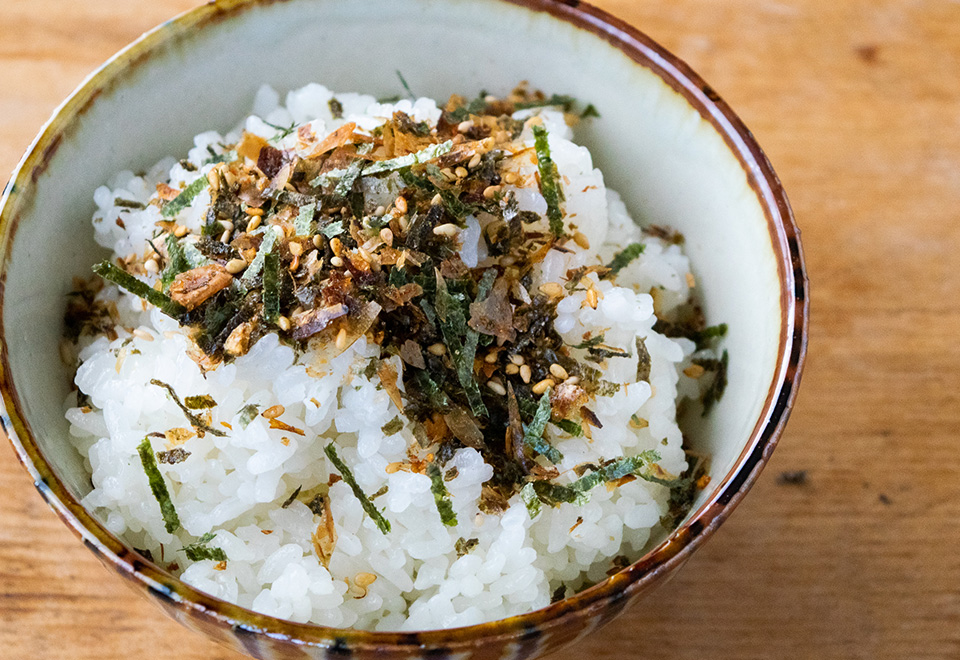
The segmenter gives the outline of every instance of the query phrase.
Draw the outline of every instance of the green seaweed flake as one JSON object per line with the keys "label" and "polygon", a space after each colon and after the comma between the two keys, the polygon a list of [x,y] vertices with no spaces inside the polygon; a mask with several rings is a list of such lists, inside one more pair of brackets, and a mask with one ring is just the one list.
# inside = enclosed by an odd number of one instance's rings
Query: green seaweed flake
{"label": "green seaweed flake", "polygon": [[103,261],[93,267],[93,272],[101,277],[114,283],[131,293],[145,300],[173,319],[177,319],[187,311],[183,306],[173,300],[167,295],[154,289],[147,284],[107,261]]}
{"label": "green seaweed flake", "polygon": [[137,449],[145,473],[148,479],[150,488],[159,505],[166,531],[172,534],[180,527],[180,521],[172,500],[156,461],[149,437],[145,437]]}
{"label": "green seaweed flake", "polygon": [[337,454],[335,445],[331,442],[324,448],[324,452],[345,481],[350,487],[355,497],[359,500],[361,505],[364,510],[373,520],[382,533],[386,534],[390,532],[391,526],[389,522],[380,512],[366,495],[357,483],[351,471]]}
{"label": "green seaweed flake", "polygon": [[431,488],[441,520],[445,526],[453,527],[458,524],[457,517],[453,509],[449,494],[444,483],[443,476],[439,467],[434,463],[430,463],[427,467],[426,471],[427,475],[431,480]]}
{"label": "green seaweed flake", "polygon": [[207,188],[208,182],[205,177],[200,176],[185,188],[172,200],[167,203],[161,211],[161,215],[166,218],[172,218],[191,205],[193,201],[201,192]]}
{"label": "green seaweed flake", "polygon": [[616,254],[612,260],[606,267],[610,269],[604,276],[604,278],[611,278],[615,276],[643,253],[645,249],[645,245],[641,243],[632,243]]}
{"label": "green seaweed flake", "polygon": [[184,546],[183,550],[190,561],[212,560],[218,562],[223,561],[227,561],[227,556],[224,550],[218,547],[209,547],[208,545],[216,536],[211,532],[207,532],[194,543]]}
{"label": "green seaweed flake", "polygon": [[564,234],[563,215],[560,205],[564,198],[557,168],[551,157],[547,131],[541,126],[534,126],[533,130],[535,138],[535,148],[538,160],[538,169],[540,177],[540,184],[541,192],[547,204],[547,214],[551,232],[558,237]]}
{"label": "green seaweed flake", "polygon": [[550,419],[551,414],[550,389],[548,388],[541,397],[536,411],[531,421],[526,427],[523,440],[524,444],[532,450],[548,459],[552,464],[559,464],[564,457],[559,451],[542,437],[547,423]]}

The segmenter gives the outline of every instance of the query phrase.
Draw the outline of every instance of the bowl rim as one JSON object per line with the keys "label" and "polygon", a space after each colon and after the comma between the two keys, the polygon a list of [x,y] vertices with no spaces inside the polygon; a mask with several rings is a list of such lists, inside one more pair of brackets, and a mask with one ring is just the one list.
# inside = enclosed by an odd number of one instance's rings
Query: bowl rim
{"label": "bowl rim", "polygon": [[329,648],[422,650],[428,648],[460,649],[480,638],[488,641],[515,639],[604,610],[610,618],[624,608],[631,597],[685,561],[729,515],[754,483],[777,443],[795,400],[806,355],[809,317],[808,282],[798,228],[784,190],[770,162],[746,126],[720,96],[685,63],[636,28],[598,8],[578,0],[492,0],[548,15],[599,37],[657,75],[712,124],[737,159],[763,209],[777,263],[780,292],[781,327],[775,373],[758,420],[733,467],[715,489],[713,495],[663,541],[636,562],[602,582],[561,601],[526,614],[460,628],[411,632],[381,632],[336,628],[275,618],[226,602],[192,588],[127,547],[81,506],[47,461],[32,432],[12,380],[3,318],[6,270],[24,199],[23,195],[45,170],[67,132],[107,88],[124,80],[126,73],[170,42],[186,38],[204,26],[227,20],[248,10],[273,4],[276,0],[218,0],[187,11],[144,34],[93,71],[55,111],[25,153],[0,197],[0,389],[5,409],[0,424],[38,490],[50,506],[99,558],[143,590],[201,618],[208,617],[237,631],[257,633],[303,645]]}

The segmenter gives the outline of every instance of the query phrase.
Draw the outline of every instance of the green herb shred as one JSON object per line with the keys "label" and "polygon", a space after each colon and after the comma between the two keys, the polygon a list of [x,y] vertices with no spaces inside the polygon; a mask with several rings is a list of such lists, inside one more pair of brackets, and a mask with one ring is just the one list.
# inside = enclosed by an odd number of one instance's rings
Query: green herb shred
{"label": "green herb shred", "polygon": [[161,210],[161,215],[166,218],[173,218],[190,205],[197,196],[208,187],[209,183],[205,177],[200,176],[185,188],[172,200],[167,203]]}
{"label": "green herb shred", "polygon": [[265,323],[272,324],[276,322],[280,315],[280,276],[279,257],[276,250],[272,250],[265,255],[263,266],[263,318]]}
{"label": "green herb shred", "polygon": [[542,437],[547,423],[550,419],[551,413],[550,391],[549,387],[541,397],[536,411],[532,419],[525,429],[523,441],[525,445],[546,458],[553,464],[558,464],[563,459],[563,455]]}
{"label": "green herb shred", "polygon": [[211,548],[207,545],[216,537],[213,533],[207,532],[194,543],[184,546],[183,550],[190,561],[212,560],[218,562],[227,560],[227,555],[223,549],[216,547]]}
{"label": "green herb shred", "polygon": [[159,505],[164,522],[166,531],[171,534],[179,528],[180,521],[162,475],[159,470],[150,441],[149,437],[145,437],[137,449],[152,492]]}
{"label": "green herb shred", "polygon": [[313,232],[313,217],[316,210],[316,203],[310,203],[299,208],[298,216],[294,222],[295,231],[297,236],[310,236]]}
{"label": "green herb shred", "polygon": [[427,476],[431,479],[431,488],[441,520],[445,526],[453,527],[458,524],[457,517],[453,509],[452,503],[449,497],[449,493],[446,488],[440,468],[434,463],[430,463],[426,469]]}
{"label": "green herb shred", "polygon": [[321,229],[321,232],[325,237],[329,239],[339,235],[345,232],[344,223],[338,220],[339,221],[334,221],[327,224]]}
{"label": "green herb shred", "polygon": [[390,523],[383,516],[364,493],[356,481],[351,471],[340,458],[337,453],[334,445],[331,441],[324,449],[324,452],[345,481],[351,488],[355,496],[360,502],[363,509],[374,521],[382,533],[387,534],[391,529]]}
{"label": "green herb shred", "polygon": [[180,245],[179,240],[171,233],[166,236],[165,243],[168,255],[168,263],[161,276],[161,281],[164,292],[168,291],[169,287],[178,275],[191,269],[183,249]]}
{"label": "green herb shred", "polygon": [[218,429],[211,427],[193,413],[180,399],[171,385],[157,379],[151,379],[150,383],[158,387],[165,389],[190,422],[198,431],[207,432],[219,437],[225,437],[226,433]]}
{"label": "green herb shred", "polygon": [[558,237],[564,234],[563,217],[560,205],[564,198],[557,168],[551,157],[547,131],[541,126],[534,126],[533,130],[535,138],[535,148],[538,160],[538,169],[540,177],[540,184],[541,192],[547,204],[547,213],[551,232]]}
{"label": "green herb shred", "polygon": [[93,272],[101,277],[114,283],[131,293],[138,296],[159,309],[165,314],[176,319],[188,310],[162,292],[156,290],[140,280],[114,265],[108,261],[103,261],[93,267]]}
{"label": "green herb shred", "polygon": [[601,116],[599,112],[594,105],[591,103],[586,106],[586,107],[580,114],[581,119],[592,118],[600,118]]}
{"label": "green herb shred", "polygon": [[382,431],[385,436],[390,436],[395,434],[402,430],[405,425],[398,415],[382,426]]}
{"label": "green herb shred", "polygon": [[533,484],[534,483],[528,483],[520,490],[520,497],[527,509],[531,519],[533,519],[537,517],[541,511],[541,502]]}
{"label": "green herb shred", "polygon": [[645,245],[641,243],[632,243],[616,254],[612,260],[607,266],[610,270],[604,277],[609,278],[616,275],[644,252]]}

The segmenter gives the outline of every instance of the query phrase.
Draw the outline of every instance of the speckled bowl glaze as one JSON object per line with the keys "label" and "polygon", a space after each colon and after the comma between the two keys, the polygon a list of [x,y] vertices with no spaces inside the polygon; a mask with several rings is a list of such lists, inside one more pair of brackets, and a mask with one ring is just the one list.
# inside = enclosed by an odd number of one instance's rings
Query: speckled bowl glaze
{"label": "speckled bowl glaze", "polygon": [[[677,569],[727,516],[754,482],[782,431],[795,396],[806,346],[807,286],[797,228],[779,180],[751,134],[721,98],[687,66],[636,29],[578,0],[218,0],[189,12],[145,35],[98,70],[64,103],[34,142],[5,190],[0,217],[0,386],[5,406],[4,429],[43,498],[101,560],[184,625],[256,658],[531,658],[565,646],[605,624]],[[257,86],[266,81],[283,91],[317,80],[334,89],[386,95],[398,92],[394,70],[402,70],[414,91],[437,98],[489,89],[503,94],[525,78],[535,87],[591,101],[603,118],[580,125],[576,138],[590,148],[609,185],[622,193],[635,218],[673,226],[684,232],[708,319],[729,322],[730,383],[722,401],[707,418],[684,420],[693,447],[712,456],[711,480],[680,527],[632,565],[590,589],[527,615],[461,629],[407,633],[377,633],[299,624],[260,615],[199,593],[129,549],[78,503],[91,487],[79,456],[66,441],[68,430],[61,411],[71,378],[57,357],[64,301],[74,275],[86,274],[99,255],[90,229],[93,190],[120,169],[143,169],[165,155],[186,152],[193,135],[211,127],[226,131],[246,114]]]}

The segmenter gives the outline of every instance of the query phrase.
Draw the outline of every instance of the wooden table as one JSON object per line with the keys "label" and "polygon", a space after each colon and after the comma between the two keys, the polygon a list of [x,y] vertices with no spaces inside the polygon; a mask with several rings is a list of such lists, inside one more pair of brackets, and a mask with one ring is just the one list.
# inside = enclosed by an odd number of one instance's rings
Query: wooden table
{"label": "wooden table", "polygon": [[[638,26],[688,62],[719,90],[754,131],[783,179],[801,226],[813,292],[810,355],[799,401],[780,446],[750,496],[726,524],[669,584],[605,630],[559,658],[950,658],[960,655],[960,267],[960,4],[941,0],[600,0],[596,3]],[[239,658],[167,620],[105,571],[43,504],[9,448],[0,448],[0,658],[200,660]],[[3,0],[0,4],[0,171],[10,171],[48,114],[88,72],[139,33],[195,4],[197,0]],[[784,484],[783,472],[806,470],[806,484]]]}

